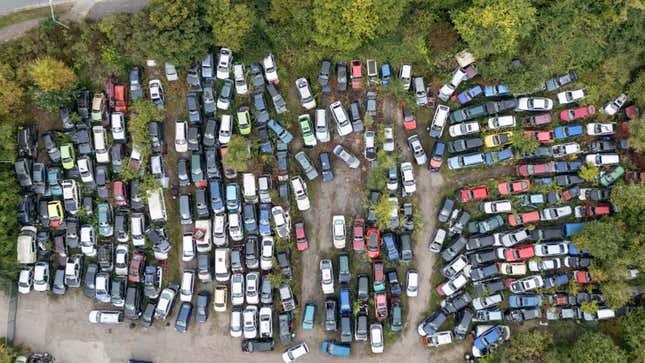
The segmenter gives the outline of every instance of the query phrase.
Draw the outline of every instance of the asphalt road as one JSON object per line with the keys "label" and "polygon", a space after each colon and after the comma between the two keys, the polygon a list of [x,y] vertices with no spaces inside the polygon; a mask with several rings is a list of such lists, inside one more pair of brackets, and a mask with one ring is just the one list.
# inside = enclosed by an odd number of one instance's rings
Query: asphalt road
{"label": "asphalt road", "polygon": [[[4,14],[8,13],[25,8],[34,7],[46,6],[50,3],[48,0],[2,0],[0,3],[0,14]],[[54,0],[54,4],[65,3],[71,2],[68,0]]]}

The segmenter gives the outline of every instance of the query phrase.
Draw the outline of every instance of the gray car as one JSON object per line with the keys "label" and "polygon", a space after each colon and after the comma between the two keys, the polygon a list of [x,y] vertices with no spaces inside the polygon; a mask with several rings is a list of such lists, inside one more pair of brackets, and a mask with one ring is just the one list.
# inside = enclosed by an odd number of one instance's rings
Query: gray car
{"label": "gray car", "polygon": [[355,169],[360,166],[360,162],[357,157],[350,152],[342,145],[336,145],[333,150],[333,153],[347,164],[348,167]]}
{"label": "gray car", "polygon": [[319,174],[310,159],[305,153],[304,151],[299,151],[295,156],[295,158],[303,172],[306,176],[309,181],[311,181],[317,178]]}

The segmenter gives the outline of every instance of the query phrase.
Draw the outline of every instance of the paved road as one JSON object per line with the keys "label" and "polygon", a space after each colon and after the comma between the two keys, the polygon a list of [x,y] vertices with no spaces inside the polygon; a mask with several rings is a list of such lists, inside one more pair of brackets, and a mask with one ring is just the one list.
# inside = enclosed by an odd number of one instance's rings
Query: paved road
{"label": "paved road", "polygon": [[[25,8],[45,6],[49,5],[49,0],[2,0],[0,3],[0,15],[8,13]],[[54,4],[66,3],[70,2],[70,0],[54,0]]]}

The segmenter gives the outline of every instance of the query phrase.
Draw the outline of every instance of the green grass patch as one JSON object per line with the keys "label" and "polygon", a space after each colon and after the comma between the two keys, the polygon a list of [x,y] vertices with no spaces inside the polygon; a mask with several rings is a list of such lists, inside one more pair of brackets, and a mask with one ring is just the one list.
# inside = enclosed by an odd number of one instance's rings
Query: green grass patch
{"label": "green grass patch", "polygon": [[[47,5],[47,7],[41,7],[23,10],[11,13],[0,17],[0,28],[6,27],[15,24],[30,20],[41,18],[50,17],[50,9]],[[54,6],[55,13],[59,16],[64,13],[70,10],[72,4],[66,4],[62,5],[58,5]]]}

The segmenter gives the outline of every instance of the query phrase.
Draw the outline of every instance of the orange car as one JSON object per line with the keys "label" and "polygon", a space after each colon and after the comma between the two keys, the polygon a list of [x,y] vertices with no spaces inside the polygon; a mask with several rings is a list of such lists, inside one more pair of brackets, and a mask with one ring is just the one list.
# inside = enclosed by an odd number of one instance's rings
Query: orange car
{"label": "orange car", "polygon": [[550,143],[554,141],[553,131],[551,130],[532,130],[528,131],[525,131],[525,135],[526,135],[534,139],[540,143]]}
{"label": "orange car", "polygon": [[520,193],[528,191],[530,188],[530,181],[527,179],[523,179],[510,182],[505,182],[498,184],[498,190],[501,195],[507,195]]}
{"label": "orange car", "polygon": [[127,86],[122,84],[114,85],[114,112],[120,112],[125,113],[127,112],[128,92]]}
{"label": "orange car", "polygon": [[540,220],[540,212],[536,210],[536,211],[527,212],[523,213],[517,213],[509,215],[508,220],[509,225],[513,226],[522,225],[530,223],[539,222]]}

